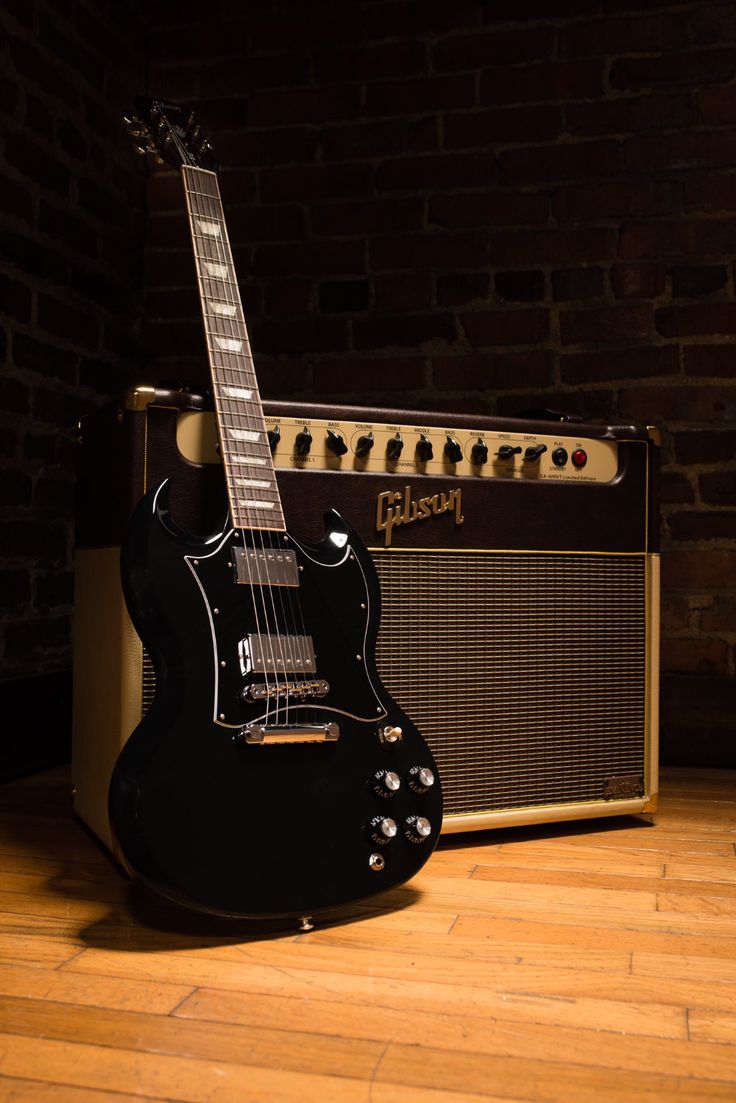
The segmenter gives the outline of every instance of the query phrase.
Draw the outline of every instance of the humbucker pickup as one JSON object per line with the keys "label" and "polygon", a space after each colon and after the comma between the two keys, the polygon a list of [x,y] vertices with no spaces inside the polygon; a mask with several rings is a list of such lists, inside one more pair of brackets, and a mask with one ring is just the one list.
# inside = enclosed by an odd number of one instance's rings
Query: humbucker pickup
{"label": "humbucker pickup", "polygon": [[238,645],[238,651],[242,675],[253,673],[312,673],[317,669],[312,636],[261,634],[253,634],[240,641]]}
{"label": "humbucker pickup", "polygon": [[288,550],[264,549],[259,550],[249,547],[235,547],[233,551],[233,563],[237,583],[259,586],[282,586],[299,587],[298,567],[294,551]]}

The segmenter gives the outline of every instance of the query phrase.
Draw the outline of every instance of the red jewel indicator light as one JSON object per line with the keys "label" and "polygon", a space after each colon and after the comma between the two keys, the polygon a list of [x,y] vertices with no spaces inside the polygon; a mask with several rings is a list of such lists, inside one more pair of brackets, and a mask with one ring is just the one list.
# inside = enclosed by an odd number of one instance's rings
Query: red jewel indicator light
{"label": "red jewel indicator light", "polygon": [[588,458],[587,453],[582,449],[577,449],[573,451],[571,458],[572,464],[577,468],[581,468],[586,465]]}

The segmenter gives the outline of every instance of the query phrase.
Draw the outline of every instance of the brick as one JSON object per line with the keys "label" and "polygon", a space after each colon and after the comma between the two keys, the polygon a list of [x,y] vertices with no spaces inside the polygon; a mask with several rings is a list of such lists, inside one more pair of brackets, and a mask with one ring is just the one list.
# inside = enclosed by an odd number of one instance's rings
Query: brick
{"label": "brick", "polygon": [[74,483],[69,479],[58,478],[41,473],[34,486],[33,500],[34,508],[44,516],[56,516],[69,517],[73,513],[74,503]]}
{"label": "brick", "polygon": [[726,286],[729,271],[725,265],[707,265],[682,267],[676,266],[672,268],[672,293],[674,298],[686,297],[695,298],[711,294],[721,290]]}
{"label": "brick", "polygon": [[0,425],[0,455],[6,457],[14,455],[16,451],[17,439],[15,432],[7,426]]}
{"label": "brick", "polygon": [[552,408],[557,412],[576,416],[586,421],[594,421],[599,420],[610,421],[614,413],[614,395],[611,390],[603,389],[567,392],[556,389],[552,395],[549,391],[515,394],[498,397],[498,415],[515,417],[527,416],[528,411]]}
{"label": "brick", "polygon": [[71,108],[77,107],[78,101],[78,93],[73,84],[62,76],[59,67],[49,63],[48,56],[34,45],[16,38],[10,40],[10,55],[14,66],[19,76],[25,81],[29,81],[47,93],[52,99],[60,102]]}
{"label": "brick", "polygon": [[312,55],[316,81],[377,80],[416,75],[424,71],[426,66],[427,48],[424,42],[416,41],[387,42],[377,45],[367,45],[352,49],[334,50],[323,50]]}
{"label": "brick", "polygon": [[73,601],[73,575],[71,571],[49,573],[40,571],[35,580],[35,598],[34,605],[39,612],[57,611],[62,608],[69,609]]}
{"label": "brick", "polygon": [[364,245],[362,241],[350,240],[351,241],[300,242],[289,244],[264,245],[257,249],[253,266],[254,272],[259,275],[284,274],[315,274],[320,275],[363,274],[365,266]]}
{"label": "brick", "polygon": [[258,321],[251,328],[251,336],[254,353],[262,352],[273,355],[288,353],[299,355],[306,353],[326,351],[344,351],[349,347],[348,332],[348,323],[338,319],[315,317],[305,318],[285,319]]}
{"label": "brick", "polygon": [[40,423],[44,422],[55,426],[63,431],[71,430],[80,418],[91,411],[93,405],[90,401],[71,390],[50,389],[40,384],[32,389],[32,409],[36,428],[41,428]]}
{"label": "brick", "polygon": [[321,284],[319,290],[319,305],[321,310],[326,313],[358,312],[367,310],[369,305],[370,291],[370,284],[368,280],[349,280],[347,281],[332,281]]}
{"label": "brick", "polygon": [[700,616],[700,628],[703,633],[719,632],[732,634],[736,627],[736,597],[722,595],[716,598],[715,604],[711,609],[703,610]]}
{"label": "brick", "polygon": [[692,510],[670,514],[667,522],[672,540],[699,541],[711,539],[720,539],[731,540],[736,539],[736,512],[727,512],[715,509],[710,511],[702,511]]}
{"label": "brick", "polygon": [[712,377],[731,378],[736,377],[736,345],[687,345],[684,350],[684,368],[686,375],[701,377]]}
{"label": "brick", "polygon": [[70,617],[46,617],[41,620],[20,621],[8,624],[5,629],[6,643],[6,652],[22,668],[22,664],[36,665],[41,661],[49,662],[54,660],[54,665],[58,665],[63,659],[67,663],[70,640]]}
{"label": "brick", "polygon": [[0,231],[0,251],[5,262],[11,264],[29,274],[56,283],[64,283],[67,276],[67,265],[66,260],[59,250],[40,245],[29,236],[9,231]]}
{"label": "brick", "polygon": [[489,254],[492,263],[500,267],[524,265],[557,264],[605,260],[615,253],[616,231],[607,227],[585,227],[581,228],[565,228],[557,230],[535,230],[494,234],[491,238]]}
{"label": "brick", "polygon": [[552,26],[540,27],[529,26],[522,29],[465,35],[454,35],[441,40],[435,46],[433,52],[434,66],[437,71],[461,71],[474,70],[498,64],[505,66],[517,63],[547,60],[553,53],[555,32]]}
{"label": "brick", "polygon": [[436,312],[432,314],[422,314],[400,315],[377,317],[353,323],[353,340],[355,349],[372,349],[384,347],[417,347],[429,343],[454,343],[457,338],[455,319],[451,313]]}
{"label": "brick", "polygon": [[204,358],[206,354],[205,339],[199,319],[168,321],[147,318],[145,322],[143,337],[143,347],[149,355],[157,357],[177,357],[189,355],[196,351]]}
{"label": "brick", "polygon": [[321,131],[321,143],[325,159],[337,161],[390,156],[406,152],[421,153],[436,149],[438,144],[437,123],[435,117],[423,117],[373,121],[326,127]]}
{"label": "brick", "polygon": [[88,270],[76,267],[72,269],[69,285],[73,291],[108,311],[121,313],[130,299],[130,289],[117,283],[113,283],[93,268]]}
{"label": "brick", "polygon": [[677,348],[673,346],[654,346],[628,349],[602,350],[597,352],[567,353],[561,356],[560,361],[562,382],[572,384],[606,382],[618,379],[643,378],[674,375],[678,370]]}
{"label": "brick", "polygon": [[29,505],[31,500],[32,482],[30,476],[24,472],[6,468],[0,481],[0,504],[4,507],[20,507]]}
{"label": "brick", "polygon": [[486,262],[486,246],[483,238],[476,234],[422,233],[422,234],[375,238],[371,240],[369,248],[370,267],[374,270],[396,270],[410,268],[432,268],[441,269],[482,267]]}
{"label": "brick", "polygon": [[552,211],[555,218],[562,222],[600,221],[607,219],[630,218],[671,214],[679,210],[681,199],[680,186],[670,181],[634,180],[606,180],[593,183],[574,183],[555,189],[552,201]]}
{"label": "brick", "polygon": [[24,134],[7,132],[4,137],[5,156],[7,163],[33,183],[66,197],[69,192],[70,175],[68,170],[54,157]]}
{"label": "brick", "polygon": [[483,355],[461,355],[450,357],[436,357],[433,361],[433,375],[435,386],[441,391],[504,389],[509,386],[518,387],[520,379],[528,386],[540,387],[551,386],[554,381],[555,356],[552,350],[539,350],[522,352],[496,352]]}
{"label": "brick", "polygon": [[658,333],[668,337],[713,334],[736,335],[736,303],[701,303],[658,309],[655,314]]}
{"label": "brick", "polygon": [[370,38],[409,37],[447,30],[455,31],[460,28],[471,30],[479,24],[479,10],[474,0],[456,0],[451,6],[444,0],[408,0],[408,2],[391,4],[390,19],[387,19],[385,9],[380,5],[369,5],[361,22]]}
{"label": "brick", "polygon": [[[375,277],[374,282],[376,310],[394,313],[401,311],[409,312],[426,310],[432,303],[432,280],[428,272],[417,272],[403,272],[396,274],[386,274]],[[440,305],[446,305],[440,301]]]}
{"label": "brick", "polygon": [[475,101],[475,79],[470,75],[453,75],[416,78],[407,80],[385,81],[378,83],[368,83],[365,94],[365,115],[389,115],[402,117],[406,114],[426,114],[430,112],[472,107]]}
{"label": "brick", "polygon": [[717,505],[732,506],[736,505],[736,471],[722,471],[703,474],[699,476],[700,499],[705,503]]}
{"label": "brick", "polygon": [[534,107],[508,108],[497,110],[482,110],[458,112],[448,112],[444,117],[443,124],[444,146],[448,149],[455,149],[479,147],[494,147],[499,144],[513,144],[550,141],[562,132],[562,112],[560,106],[538,105]]}
{"label": "brick", "polygon": [[721,591],[733,589],[736,572],[736,550],[720,549],[701,549],[697,550],[669,550],[662,556],[662,585],[665,590],[708,591],[714,590]]}
{"label": "brick", "polygon": [[690,610],[686,599],[681,595],[663,594],[661,605],[661,627],[663,632],[680,631],[689,627],[690,621]]}
{"label": "brick", "polygon": [[474,153],[449,155],[430,155],[419,157],[399,157],[386,161],[377,168],[375,182],[378,191],[426,190],[445,190],[478,186],[487,187],[496,180],[497,171],[495,158],[492,154]]}
{"label": "brick", "polygon": [[565,127],[570,134],[584,136],[633,133],[638,134],[648,131],[685,127],[695,122],[697,118],[696,107],[690,94],[669,94],[659,93],[646,96],[566,104],[564,110]]}
{"label": "brick", "polygon": [[[88,216],[94,216],[102,222],[127,231],[129,229],[131,212],[129,203],[122,202],[113,195],[112,189],[108,187],[102,188],[93,181],[86,178],[80,178],[77,182],[77,190],[81,207]],[[179,209],[183,204],[183,190],[180,177],[176,176],[176,182],[178,186],[177,193]],[[151,186],[156,178],[151,177]]]}
{"label": "brick", "polygon": [[494,284],[497,295],[501,301],[518,302],[533,302],[543,300],[545,296],[545,280],[543,272],[537,270],[525,271],[497,272],[494,277]]}
{"label": "brick", "polygon": [[730,166],[736,163],[736,137],[721,131],[709,132],[687,132],[657,136],[630,137],[625,143],[624,159],[627,169],[634,172],[661,172],[666,169],[676,169]]}
{"label": "brick", "polygon": [[313,234],[329,236],[346,236],[420,229],[422,225],[422,201],[413,197],[404,199],[390,199],[359,202],[336,203],[314,206],[309,213]]}
{"label": "brick", "polygon": [[604,276],[603,269],[596,267],[563,269],[551,272],[551,281],[554,301],[575,301],[601,297],[604,292]]}
{"label": "brick", "polygon": [[623,53],[655,53],[682,45],[685,41],[685,25],[683,19],[658,12],[655,16],[599,19],[575,23],[560,30],[558,49],[561,57],[613,56]]}
{"label": "brick", "polygon": [[221,133],[217,139],[217,155],[223,162],[235,167],[247,165],[260,166],[295,164],[314,161],[317,157],[319,146],[317,136],[313,128],[303,126],[264,130],[255,130]]}
{"label": "brick", "polygon": [[371,165],[357,163],[331,166],[315,165],[304,165],[293,168],[261,169],[260,174],[261,201],[265,203],[283,202],[294,200],[305,203],[333,198],[345,199],[369,195],[372,189],[373,170]]}
{"label": "brick", "polygon": [[79,346],[89,349],[97,348],[99,340],[99,321],[89,314],[72,306],[68,303],[47,294],[38,294],[38,322],[42,328]]}
{"label": "brick", "polygon": [[426,382],[426,359],[417,357],[391,357],[378,359],[361,358],[323,361],[314,367],[314,389],[319,394],[354,392],[372,394],[383,391],[410,391],[422,388]]}
{"label": "brick", "polygon": [[480,88],[481,102],[496,105],[532,102],[554,102],[597,97],[601,94],[603,86],[603,67],[599,61],[574,61],[513,68],[513,74],[501,67],[487,69],[482,73]]}
{"label": "brick", "polygon": [[685,474],[665,471],[660,478],[660,501],[664,504],[685,504],[694,502],[695,497],[693,487]]}
{"label": "brick", "polygon": [[441,305],[453,306],[464,305],[477,300],[484,300],[488,298],[490,287],[490,275],[482,272],[473,272],[465,273],[460,272],[437,277],[436,286],[437,301]]}
{"label": "brick", "polygon": [[66,558],[67,542],[67,527],[61,522],[55,522],[24,520],[12,520],[0,525],[0,555],[9,558],[21,558],[47,561],[62,561]]}
{"label": "brick", "polygon": [[684,202],[686,210],[719,211],[727,212],[736,210],[736,189],[733,175],[716,175],[709,173],[709,175],[685,181],[684,190]]}
{"label": "brick", "polygon": [[731,3],[718,5],[710,3],[706,5],[699,5],[690,17],[689,24],[690,35],[693,42],[701,44],[720,43],[728,41],[736,41],[736,11]]}
{"label": "brick", "polygon": [[306,280],[285,280],[281,281],[270,279],[266,287],[265,311],[269,315],[285,315],[306,314],[310,307],[312,284]]}
{"label": "brick", "polygon": [[31,195],[27,187],[4,173],[0,173],[0,204],[6,217],[20,219],[26,222],[31,222],[33,210],[33,204]]}
{"label": "brick", "polygon": [[20,321],[26,322],[30,320],[31,314],[31,292],[25,285],[4,275],[0,274],[0,301],[2,305],[2,312]]}
{"label": "brick", "polygon": [[549,310],[533,309],[481,311],[462,314],[460,319],[469,342],[473,348],[535,343],[547,339],[550,331],[550,323]]}
{"label": "brick", "polygon": [[6,376],[0,376],[0,410],[7,413],[20,414],[26,414],[29,410],[29,389],[23,382]]}
{"label": "brick", "polygon": [[29,93],[26,93],[26,109],[24,119],[26,131],[32,132],[36,139],[44,138],[50,144],[54,136],[54,119],[46,105]]}
{"label": "brick", "polygon": [[561,312],[560,317],[561,342],[564,346],[576,344],[621,344],[629,342],[639,342],[651,336],[652,328],[652,310],[649,304],[637,306],[598,307],[581,310],[570,310]]}
{"label": "brick", "polygon": [[714,88],[707,88],[696,95],[696,102],[698,113],[698,121],[707,126],[722,126],[732,124],[736,119],[736,90],[731,84]]}
{"label": "brick", "polygon": [[620,168],[620,147],[617,141],[599,141],[535,147],[521,150],[510,150],[499,155],[500,177],[505,184],[520,184],[550,182],[569,179],[576,180],[599,176],[606,177],[616,175]]}
{"label": "brick", "polygon": [[736,459],[736,429],[723,430],[710,428],[706,430],[683,431],[673,433],[673,439],[676,461],[683,464],[696,463],[719,463]]}
{"label": "brick", "polygon": [[57,23],[41,14],[38,23],[38,37],[41,43],[48,48],[54,58],[69,66],[70,70],[80,75],[100,92],[103,88],[105,67],[101,59],[85,47],[77,35],[68,36],[60,29]]}
{"label": "brick", "polygon": [[30,577],[26,571],[2,569],[0,573],[0,612],[6,615],[22,611],[29,605],[31,596],[30,591]]}
{"label": "brick", "polygon": [[672,84],[722,83],[731,80],[736,62],[736,50],[725,48],[721,49],[668,52],[660,57],[629,57],[617,59],[612,66],[609,77],[610,87],[623,91],[651,88]]}
{"label": "brick", "polygon": [[274,241],[292,241],[304,238],[306,233],[304,211],[295,205],[283,205],[278,207],[249,205],[236,207],[227,212],[227,221],[231,242],[235,244]]}
{"label": "brick", "polygon": [[72,251],[93,258],[97,258],[97,235],[94,229],[82,219],[73,214],[69,210],[53,206],[41,198],[39,208],[38,227],[42,232],[55,239],[64,242]]}
{"label": "brick", "polygon": [[252,92],[248,101],[248,123],[253,126],[280,126],[304,123],[322,124],[326,118],[333,121],[355,118],[360,110],[360,86],[351,84],[323,85],[295,89],[259,91]]}
{"label": "brick", "polygon": [[34,372],[60,379],[66,382],[74,382],[76,375],[77,355],[52,343],[16,332],[13,337],[13,362],[17,367],[26,371]]}
{"label": "brick", "polygon": [[611,269],[610,276],[611,288],[616,299],[641,298],[655,298],[663,294],[665,289],[665,268],[661,265],[650,263],[627,264],[615,264]]}
{"label": "brick", "polygon": [[726,674],[728,669],[728,645],[722,640],[705,639],[697,638],[666,638],[662,640],[661,665],[663,671],[696,674]]}
{"label": "brick", "polygon": [[521,192],[509,193],[489,190],[481,194],[445,195],[434,196],[430,199],[428,223],[451,228],[538,225],[548,222],[549,202],[546,194]]}
{"label": "brick", "polygon": [[736,223],[732,220],[710,220],[696,221],[633,223],[622,227],[619,244],[619,254],[625,258],[634,259],[652,258],[656,260],[669,256],[689,256],[722,255],[732,253],[736,247]]}

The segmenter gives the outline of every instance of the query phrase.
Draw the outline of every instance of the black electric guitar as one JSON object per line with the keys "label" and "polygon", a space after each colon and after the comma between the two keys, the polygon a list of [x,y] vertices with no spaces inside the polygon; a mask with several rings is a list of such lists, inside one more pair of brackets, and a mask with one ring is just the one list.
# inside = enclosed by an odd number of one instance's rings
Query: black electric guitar
{"label": "black electric guitar", "polygon": [[309,546],[286,530],[225,224],[212,151],[197,125],[175,107],[154,100],[128,125],[141,147],[181,169],[194,251],[230,514],[222,530],[201,540],[178,529],[168,509],[166,482],[149,492],[134,511],[123,551],[123,585],[131,617],[156,666],[156,697],[121,752],[110,783],[109,812],[119,854],[127,869],[156,892],[191,909],[230,916],[307,916],[390,888],[414,876],[432,852],[441,826],[442,802],[436,766],[426,744],[380,683],[373,656],[379,617],[379,590],[372,561],[357,536],[336,512],[328,513],[322,543]]}

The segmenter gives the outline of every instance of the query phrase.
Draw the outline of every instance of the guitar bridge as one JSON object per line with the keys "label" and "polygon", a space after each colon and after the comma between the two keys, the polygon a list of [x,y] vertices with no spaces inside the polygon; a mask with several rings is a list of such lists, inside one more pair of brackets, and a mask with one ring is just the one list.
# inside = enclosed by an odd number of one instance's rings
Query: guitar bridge
{"label": "guitar bridge", "polygon": [[240,733],[241,739],[247,744],[254,744],[258,745],[275,744],[317,743],[334,742],[340,737],[339,725],[335,723],[320,725],[296,725],[270,726],[255,724],[247,725]]}

